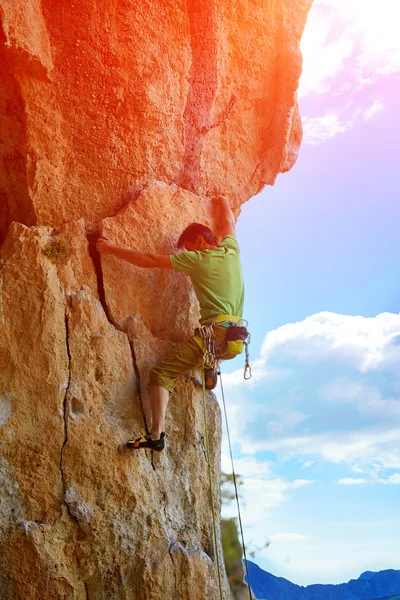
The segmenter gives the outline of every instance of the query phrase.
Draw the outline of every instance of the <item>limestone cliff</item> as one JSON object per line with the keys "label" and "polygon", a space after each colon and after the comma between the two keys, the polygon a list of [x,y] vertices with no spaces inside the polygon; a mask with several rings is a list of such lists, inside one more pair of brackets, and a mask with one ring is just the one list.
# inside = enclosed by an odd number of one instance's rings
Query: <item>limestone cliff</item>
{"label": "limestone cliff", "polygon": [[[139,250],[170,253],[181,230],[194,219],[212,225],[209,196],[225,193],[234,209],[294,164],[302,135],[295,95],[301,70],[300,39],[311,0],[82,0],[75,2],[48,0],[0,0],[0,427],[0,600],[159,600],[217,600],[218,596],[207,471],[201,440],[204,432],[201,396],[190,375],[183,379],[170,401],[167,424],[169,448],[163,455],[119,451],[126,438],[142,433],[149,420],[147,373],[157,359],[192,331],[198,316],[194,295],[185,275],[141,270],[106,256],[101,263],[92,243],[98,233]],[[211,394],[207,400],[215,490],[219,479],[220,420],[217,402]],[[230,597],[224,580],[224,596]]]}

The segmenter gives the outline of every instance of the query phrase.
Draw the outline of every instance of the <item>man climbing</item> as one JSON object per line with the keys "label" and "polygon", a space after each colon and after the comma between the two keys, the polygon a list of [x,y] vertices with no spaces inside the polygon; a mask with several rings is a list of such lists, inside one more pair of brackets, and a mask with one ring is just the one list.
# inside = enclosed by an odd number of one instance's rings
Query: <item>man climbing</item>
{"label": "man climbing", "polygon": [[[219,360],[232,358],[241,351],[234,348],[231,342],[227,342],[228,336],[234,341],[235,335],[227,335],[228,330],[236,331],[235,324],[240,324],[244,298],[244,291],[239,254],[239,249],[235,236],[235,219],[228,202],[224,197],[220,196],[213,199],[217,235],[222,240],[220,245],[210,228],[194,222],[184,230],[178,241],[178,248],[184,247],[185,251],[175,255],[161,255],[136,251],[119,246],[105,239],[98,239],[97,248],[100,253],[112,255],[140,267],[173,269],[177,272],[185,272],[189,274],[200,306],[200,330],[196,330],[197,334],[179,346],[150,371],[152,426],[150,435],[128,441],[126,445],[134,449],[149,448],[161,452],[165,446],[164,420],[169,397],[179,377],[185,373],[203,364],[204,342],[200,334],[207,330],[205,326],[210,325],[216,354]],[[216,382],[216,370],[207,373],[207,387],[212,390]]]}

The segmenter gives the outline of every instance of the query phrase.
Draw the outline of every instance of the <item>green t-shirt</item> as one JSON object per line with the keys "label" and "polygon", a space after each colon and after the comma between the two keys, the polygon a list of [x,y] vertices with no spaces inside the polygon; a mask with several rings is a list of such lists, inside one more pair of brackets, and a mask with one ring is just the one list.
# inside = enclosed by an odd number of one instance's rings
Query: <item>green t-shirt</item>
{"label": "green t-shirt", "polygon": [[244,297],[244,288],[241,268],[239,247],[236,240],[233,236],[227,235],[217,249],[200,251],[188,251],[170,256],[173,269],[178,272],[185,272],[189,274],[200,306],[201,320],[208,319],[221,314],[242,317]]}

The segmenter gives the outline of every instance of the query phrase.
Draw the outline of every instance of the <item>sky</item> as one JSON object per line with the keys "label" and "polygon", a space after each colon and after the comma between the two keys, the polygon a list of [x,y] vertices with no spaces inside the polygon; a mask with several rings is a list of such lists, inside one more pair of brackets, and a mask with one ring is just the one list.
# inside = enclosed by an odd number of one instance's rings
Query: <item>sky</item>
{"label": "sky", "polygon": [[[298,584],[338,583],[357,578],[364,570],[400,569],[400,234],[399,170],[400,145],[400,121],[398,102],[400,87],[400,0],[314,0],[302,42],[304,65],[298,94],[305,135],[296,166],[244,206],[237,225],[246,288],[245,317],[250,323],[253,378],[249,383],[243,380],[242,357],[223,365],[223,379],[236,472],[242,475],[241,501],[246,543],[261,568]],[[231,472],[227,440],[223,437],[222,470]],[[236,516],[233,504],[223,509],[224,517]]]}

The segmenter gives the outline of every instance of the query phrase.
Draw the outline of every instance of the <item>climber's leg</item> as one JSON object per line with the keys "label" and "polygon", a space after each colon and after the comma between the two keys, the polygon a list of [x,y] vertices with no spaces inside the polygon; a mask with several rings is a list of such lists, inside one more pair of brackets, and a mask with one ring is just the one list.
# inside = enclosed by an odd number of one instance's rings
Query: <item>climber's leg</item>
{"label": "climber's leg", "polygon": [[144,436],[136,439],[132,439],[128,440],[126,444],[128,448],[137,449],[149,449],[157,451],[162,451],[165,447],[165,438],[166,436],[164,432],[162,432],[158,440],[153,440],[150,435]]}
{"label": "climber's leg", "polygon": [[165,415],[169,397],[169,391],[161,386],[151,386],[151,401],[152,425],[151,434],[137,439],[131,439],[127,441],[127,446],[134,449],[147,448],[159,451],[163,450],[165,446],[165,433],[163,432]]}
{"label": "climber's leg", "polygon": [[203,352],[195,341],[191,338],[176,348],[151,370],[150,374],[152,422],[151,435],[140,438],[128,440],[127,446],[134,449],[147,448],[155,450],[163,450],[165,446],[164,440],[165,436],[163,431],[164,427],[165,414],[169,398],[169,393],[173,391],[179,377],[184,373],[202,364],[203,356]]}
{"label": "climber's leg", "polygon": [[[150,385],[162,387],[172,393],[180,376],[185,373],[193,369],[201,367],[203,363],[203,357],[204,351],[202,345],[202,338],[196,334],[193,338],[189,338],[181,345],[176,348],[151,370],[150,375]],[[226,353],[226,345],[225,341],[226,335],[226,329],[221,326],[215,326],[215,340],[217,352],[220,359],[231,358]]]}
{"label": "climber's leg", "polygon": [[189,371],[201,366],[203,361],[203,352],[199,345],[195,342],[193,338],[190,338],[177,347],[162,360],[161,362],[154,366],[150,373],[150,387],[161,387],[172,393],[180,376]]}
{"label": "climber's leg", "polygon": [[135,449],[146,448],[160,451],[164,449],[165,445],[165,433],[163,432],[164,426],[165,414],[169,398],[169,391],[161,386],[151,386],[151,401],[152,425],[151,434],[140,438],[128,440],[127,446]]}
{"label": "climber's leg", "polygon": [[[141,448],[151,448],[159,450],[164,448],[164,435],[163,430],[166,410],[169,398],[169,393],[173,391],[180,376],[189,371],[202,366],[203,362],[203,351],[196,339],[202,342],[201,338],[195,335],[195,338],[189,338],[181,345],[177,347],[150,371],[151,400],[152,422],[151,435],[136,439],[129,440],[127,443],[128,446],[136,449]],[[217,348],[222,344],[225,338],[226,332],[223,327],[215,327],[216,342]],[[153,447],[153,443],[156,444],[160,442],[163,448]]]}
{"label": "climber's leg", "polygon": [[169,391],[165,388],[161,386],[153,386],[151,388],[151,402],[152,422],[151,437],[154,441],[160,439],[160,436],[164,429],[165,415],[169,397]]}

